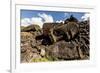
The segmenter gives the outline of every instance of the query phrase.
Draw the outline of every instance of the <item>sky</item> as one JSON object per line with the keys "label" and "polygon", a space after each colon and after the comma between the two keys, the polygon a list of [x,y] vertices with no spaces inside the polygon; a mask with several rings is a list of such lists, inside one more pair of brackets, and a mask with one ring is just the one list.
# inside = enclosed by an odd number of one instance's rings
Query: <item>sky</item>
{"label": "sky", "polygon": [[21,26],[27,26],[33,24],[37,24],[42,28],[43,23],[50,22],[58,22],[56,23],[65,22],[63,21],[70,17],[70,15],[72,15],[80,21],[83,20],[87,20],[89,16],[89,14],[82,12],[68,12],[54,11],[46,11],[32,10],[22,10],[20,11],[21,17],[20,16],[21,20]]}

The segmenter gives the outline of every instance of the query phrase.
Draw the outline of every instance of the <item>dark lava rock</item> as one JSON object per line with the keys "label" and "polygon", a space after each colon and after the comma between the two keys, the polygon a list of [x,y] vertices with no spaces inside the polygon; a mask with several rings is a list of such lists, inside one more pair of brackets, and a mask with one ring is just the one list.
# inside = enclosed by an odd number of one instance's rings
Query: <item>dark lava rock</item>
{"label": "dark lava rock", "polygon": [[70,60],[75,59],[79,59],[80,58],[79,49],[78,51],[78,46],[75,45],[69,42],[61,41],[58,42],[53,45],[49,46],[46,50],[46,52],[49,56],[58,58],[59,59]]}
{"label": "dark lava rock", "polygon": [[21,27],[21,62],[32,62],[36,60],[34,59],[38,60],[45,59],[50,61],[69,60],[75,60],[79,59],[77,60],[89,59],[90,55],[90,46],[89,48],[90,42],[90,36],[89,21],[85,21],[79,22],[75,17],[71,16],[71,17],[65,20],[65,23],[44,23],[43,26],[42,30],[38,25],[32,25],[25,27]]}

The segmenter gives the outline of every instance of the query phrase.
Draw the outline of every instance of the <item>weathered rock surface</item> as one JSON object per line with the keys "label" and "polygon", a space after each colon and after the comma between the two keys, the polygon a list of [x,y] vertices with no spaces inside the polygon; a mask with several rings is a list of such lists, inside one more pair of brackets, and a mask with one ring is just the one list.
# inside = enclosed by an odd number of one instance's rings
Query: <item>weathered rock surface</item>
{"label": "weathered rock surface", "polygon": [[27,32],[36,31],[40,31],[41,30],[39,26],[40,25],[30,25],[26,27],[22,27],[21,31],[23,32]]}
{"label": "weathered rock surface", "polygon": [[78,46],[73,44],[69,42],[61,41],[58,42],[53,45],[49,46],[46,50],[46,51],[49,56],[57,58],[63,60],[61,59],[66,60],[79,59],[80,57],[80,55],[78,49],[79,47]]}
{"label": "weathered rock surface", "polygon": [[89,38],[90,40],[89,35],[90,34],[89,31],[90,31],[89,26],[89,21],[84,21],[80,22],[75,18],[72,16],[70,18],[65,20],[65,23],[44,23],[42,30],[38,25],[31,25],[26,27],[22,27],[21,30],[21,62],[25,63],[26,62],[34,62],[47,61],[51,61],[68,60],[78,60],[89,59],[90,55],[89,50],[90,52],[89,41],[90,43]]}

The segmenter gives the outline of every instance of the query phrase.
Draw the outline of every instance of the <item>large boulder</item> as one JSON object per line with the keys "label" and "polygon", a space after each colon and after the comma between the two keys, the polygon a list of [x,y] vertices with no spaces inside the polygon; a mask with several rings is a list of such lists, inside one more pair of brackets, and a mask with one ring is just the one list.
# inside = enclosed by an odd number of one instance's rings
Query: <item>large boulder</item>
{"label": "large boulder", "polygon": [[[56,33],[53,35],[60,36],[62,37],[63,35],[63,39],[67,41],[70,41],[71,40],[77,36],[79,32],[79,24],[78,24],[74,22],[70,22],[68,23],[63,25],[55,28],[53,32]],[[61,38],[60,37],[60,39],[61,39]]]}
{"label": "large boulder", "polygon": [[37,31],[41,31],[41,29],[39,25],[32,24],[34,25],[31,25],[24,27],[21,26],[22,30],[21,28],[21,32],[26,32]]}
{"label": "large boulder", "polygon": [[43,37],[42,35],[43,39],[42,37],[43,41],[46,41],[45,45],[46,44],[47,45],[52,44],[60,40],[64,40],[69,41],[73,39],[78,35],[79,31],[79,27],[78,23],[72,22],[70,22],[66,24],[58,23],[54,24],[56,23],[45,23],[43,26]]}
{"label": "large boulder", "polygon": [[53,45],[52,45],[47,48],[46,47],[46,51],[47,55],[48,55],[54,58],[58,58],[60,60],[61,59],[62,60],[66,60],[79,59],[80,58],[80,54],[82,53],[80,53],[78,45],[75,45],[69,42],[61,41],[58,42]]}

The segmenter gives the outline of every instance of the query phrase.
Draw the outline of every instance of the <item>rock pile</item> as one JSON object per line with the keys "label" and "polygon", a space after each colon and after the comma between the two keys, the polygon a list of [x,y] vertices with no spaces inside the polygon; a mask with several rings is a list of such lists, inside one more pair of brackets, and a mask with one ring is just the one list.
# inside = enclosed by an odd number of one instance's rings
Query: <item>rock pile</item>
{"label": "rock pile", "polygon": [[89,51],[90,50],[89,45],[89,21],[84,21],[80,22],[75,18],[72,16],[70,18],[66,19],[64,23],[44,23],[42,30],[38,25],[32,25],[25,27],[24,26],[21,30],[21,62],[35,62],[48,61],[52,61],[69,60],[76,60],[89,59],[90,54]]}

